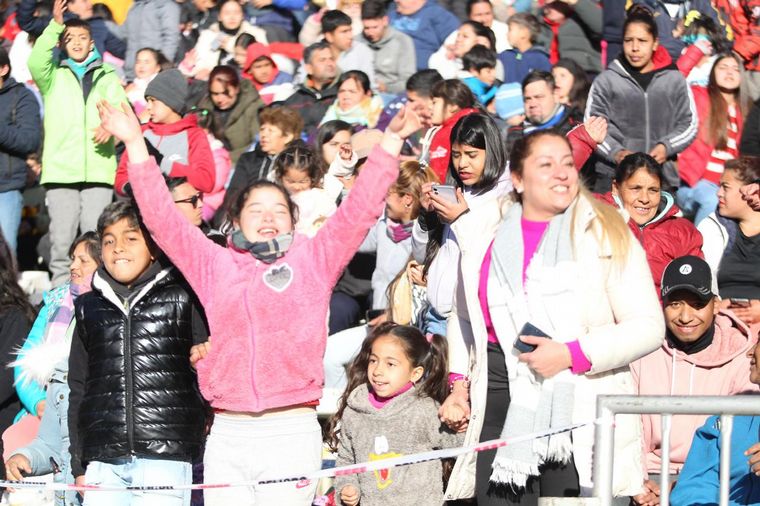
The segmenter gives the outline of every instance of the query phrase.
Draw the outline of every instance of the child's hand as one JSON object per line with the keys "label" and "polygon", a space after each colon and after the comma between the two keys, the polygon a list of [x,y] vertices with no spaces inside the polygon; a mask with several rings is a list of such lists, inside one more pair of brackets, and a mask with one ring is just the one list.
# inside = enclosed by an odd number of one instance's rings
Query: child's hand
{"label": "child's hand", "polygon": [[25,474],[32,473],[31,464],[28,458],[20,454],[14,454],[5,462],[6,469],[6,473],[9,479],[19,481],[23,480]]}
{"label": "child's hand", "polygon": [[439,409],[439,419],[452,430],[459,432],[464,432],[467,428],[468,422],[470,415],[470,407],[468,399],[468,393],[465,387],[462,386],[461,382],[455,382],[454,388]]}
{"label": "child's hand", "polygon": [[56,23],[60,25],[64,25],[64,21],[63,17],[64,13],[67,9],[67,0],[55,0],[53,7],[53,18]]}
{"label": "child's hand", "polygon": [[114,136],[126,144],[130,143],[142,138],[142,131],[138,120],[130,106],[126,102],[121,104],[121,109],[117,109],[105,100],[100,100],[97,105],[100,116],[101,122],[100,128],[109,134]]}
{"label": "child's hand", "polygon": [[211,345],[210,341],[208,341],[191,347],[190,354],[190,360],[191,366],[195,368],[198,362],[206,357],[211,350]]}
{"label": "child's hand", "polygon": [[342,488],[340,494],[340,498],[342,503],[348,506],[354,506],[358,505],[360,496],[359,491],[355,487],[351,485],[347,485]]}
{"label": "child's hand", "polygon": [[584,127],[591,138],[598,144],[603,143],[607,135],[608,125],[606,118],[598,116],[592,116],[584,122]]}
{"label": "child's hand", "polygon": [[351,160],[353,153],[352,147],[350,143],[344,143],[339,146],[339,155],[342,160],[347,162]]}

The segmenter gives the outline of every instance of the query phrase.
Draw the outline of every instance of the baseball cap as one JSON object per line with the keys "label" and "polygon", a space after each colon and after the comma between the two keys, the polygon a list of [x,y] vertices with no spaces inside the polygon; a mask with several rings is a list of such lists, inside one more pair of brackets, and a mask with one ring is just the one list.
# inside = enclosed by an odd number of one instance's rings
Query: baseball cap
{"label": "baseball cap", "polygon": [[709,265],[701,258],[694,256],[684,256],[672,260],[666,267],[663,273],[661,287],[661,295],[663,300],[667,299],[667,295],[677,290],[685,290],[693,293],[705,302],[714,296],[711,291],[712,281],[712,274]]}

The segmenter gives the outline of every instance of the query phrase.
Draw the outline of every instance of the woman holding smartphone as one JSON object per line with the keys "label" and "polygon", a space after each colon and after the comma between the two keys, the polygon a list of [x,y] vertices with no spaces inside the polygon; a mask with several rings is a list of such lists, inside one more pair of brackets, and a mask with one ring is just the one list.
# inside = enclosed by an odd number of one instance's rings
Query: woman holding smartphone
{"label": "woman holding smartphone", "polygon": [[718,191],[718,209],[703,220],[698,227],[704,238],[703,250],[705,257],[713,272],[713,279],[717,281],[717,292],[722,299],[721,308],[730,308],[745,324],[749,325],[756,338],[760,329],[760,271],[756,268],[760,262],[760,213],[754,211],[742,197],[740,190],[743,185],[749,184],[760,178],[760,157],[741,157],[726,162]]}
{"label": "woman holding smartphone", "polygon": [[[539,131],[517,141],[510,156],[512,198],[473,214],[462,215],[452,226],[461,247],[461,280],[447,335],[449,341],[453,391],[440,410],[441,418],[453,428],[467,431],[465,445],[502,437],[512,437],[593,420],[597,394],[634,394],[628,364],[660,347],[664,334],[663,319],[644,251],[618,212],[594,198],[581,186],[568,139],[552,131]],[[496,450],[458,458],[445,495],[447,500],[476,496],[480,506],[536,503],[538,497],[568,497],[590,494],[594,426],[590,424],[572,432],[512,445]],[[643,473],[641,465],[641,430],[637,417],[620,417],[616,422],[615,456],[613,493],[625,498],[641,492]]]}

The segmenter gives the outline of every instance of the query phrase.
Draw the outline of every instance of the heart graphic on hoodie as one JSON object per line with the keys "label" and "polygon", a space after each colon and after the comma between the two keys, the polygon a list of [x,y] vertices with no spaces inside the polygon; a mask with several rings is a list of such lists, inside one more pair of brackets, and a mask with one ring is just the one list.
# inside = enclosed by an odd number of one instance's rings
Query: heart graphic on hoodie
{"label": "heart graphic on hoodie", "polygon": [[266,285],[277,292],[281,293],[289,286],[292,281],[293,276],[293,272],[291,268],[286,262],[282,264],[270,267],[263,275],[263,279]]}

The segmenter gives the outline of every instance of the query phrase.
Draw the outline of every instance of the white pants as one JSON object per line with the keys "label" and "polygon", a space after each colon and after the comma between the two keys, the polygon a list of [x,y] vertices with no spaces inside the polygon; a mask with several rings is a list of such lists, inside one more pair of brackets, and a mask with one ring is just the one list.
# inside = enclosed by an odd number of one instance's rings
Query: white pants
{"label": "white pants", "polygon": [[[229,483],[260,480],[303,475],[319,470],[321,466],[322,438],[316,412],[300,414],[255,418],[217,413],[207,440],[204,459],[204,483]],[[262,485],[256,488],[244,487],[209,489],[204,490],[204,501],[206,506],[254,505],[259,506],[308,506],[312,504],[317,484],[315,479],[309,483],[293,482]]]}

